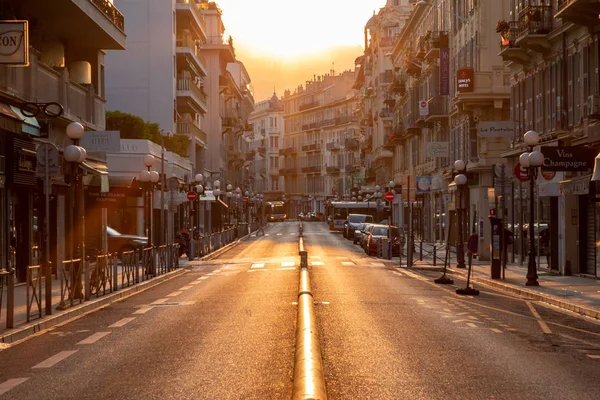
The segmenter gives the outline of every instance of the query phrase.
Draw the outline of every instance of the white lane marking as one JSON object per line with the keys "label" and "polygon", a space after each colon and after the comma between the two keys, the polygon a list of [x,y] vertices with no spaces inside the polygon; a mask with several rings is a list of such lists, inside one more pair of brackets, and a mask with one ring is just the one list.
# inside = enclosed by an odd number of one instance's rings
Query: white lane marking
{"label": "white lane marking", "polygon": [[249,273],[260,272],[267,272],[270,270],[266,269],[250,269],[246,271]]}
{"label": "white lane marking", "polygon": [[144,314],[151,310],[154,307],[149,306],[145,306],[135,311],[133,314]]}
{"label": "white lane marking", "polygon": [[23,383],[29,379],[30,378],[13,378],[15,379],[10,379],[0,384],[0,395],[1,395],[9,391],[15,387]]}
{"label": "white lane marking", "polygon": [[98,332],[93,334],[87,338],[77,343],[77,345],[84,345],[91,344],[95,343],[104,337],[110,334],[112,332],[108,331],[110,332]]}
{"label": "white lane marking", "polygon": [[397,271],[392,271],[393,274],[400,276],[404,276],[401,272]]}
{"label": "white lane marking", "polygon": [[512,332],[518,330],[514,328],[508,328],[505,330],[510,331]]}
{"label": "white lane marking", "polygon": [[293,267],[295,265],[294,261],[285,261],[281,263],[281,267]]}
{"label": "white lane marking", "polygon": [[151,305],[162,304],[170,300],[168,299],[170,298],[162,298],[157,300],[152,303],[151,304]]}
{"label": "white lane marking", "polygon": [[311,265],[315,266],[320,265],[324,265],[324,262],[318,261],[313,261],[312,260]]}
{"label": "white lane marking", "polygon": [[467,322],[467,325],[473,328],[475,328],[478,326],[474,324],[469,322],[468,324]]}
{"label": "white lane marking", "polygon": [[277,236],[281,236],[284,234],[281,233],[277,233]]}
{"label": "white lane marking", "polygon": [[201,283],[201,281],[194,281],[189,283],[191,284],[189,285],[196,285]]}
{"label": "white lane marking", "polygon": [[285,271],[294,270],[297,268],[293,267],[284,267],[282,268],[277,268],[278,271]]}
{"label": "white lane marking", "polygon": [[384,267],[385,265],[385,264],[377,262],[371,262],[371,266],[376,267]]}
{"label": "white lane marking", "polygon": [[525,301],[528,306],[530,310],[545,334],[551,334],[552,332],[547,325],[542,319],[538,312],[535,309],[530,301]]}
{"label": "white lane marking", "polygon": [[256,237],[256,234],[251,234],[251,237]]}
{"label": "white lane marking", "polygon": [[323,301],[322,303],[321,301],[321,304],[328,305],[331,303],[327,301]]}
{"label": "white lane marking", "polygon": [[129,318],[124,318],[116,322],[109,326],[109,328],[118,328],[123,326],[136,319],[134,318],[136,317],[127,317]]}
{"label": "white lane marking", "polygon": [[270,234],[268,233],[266,234],[264,235],[266,236],[270,236]]}
{"label": "white lane marking", "polygon": [[253,269],[260,268],[264,268],[265,263],[255,263],[251,265],[252,270]]}
{"label": "white lane marking", "polygon": [[500,329],[494,328],[490,328],[493,332],[498,333],[503,333]]}
{"label": "white lane marking", "polygon": [[309,256],[309,258],[314,259],[321,259],[321,256]]}
{"label": "white lane marking", "polygon": [[213,273],[218,273],[222,271],[219,269],[215,270],[214,269]]}
{"label": "white lane marking", "polygon": [[297,234],[293,232],[294,233],[290,233],[291,236],[295,236]]}
{"label": "white lane marking", "polygon": [[197,279],[198,280],[205,280],[210,278],[208,276],[204,276]]}
{"label": "white lane marking", "polygon": [[444,311],[448,312],[452,312],[450,309],[446,308],[444,308]]}
{"label": "white lane marking", "polygon": [[173,292],[166,296],[169,297],[174,297],[179,295],[183,292],[179,290],[180,291],[177,291]]}
{"label": "white lane marking", "polygon": [[69,351],[64,351],[60,352],[53,356],[32,367],[33,369],[48,368],[49,368],[77,352],[77,350],[73,350]]}
{"label": "white lane marking", "polygon": [[478,320],[478,318],[474,316],[469,316],[467,317],[474,320]]}
{"label": "white lane marking", "polygon": [[188,290],[193,286],[188,286],[190,285],[182,287],[178,290],[183,291]]}
{"label": "white lane marking", "polygon": [[600,359],[600,355],[597,355],[587,354],[588,357],[592,359]]}
{"label": "white lane marking", "polygon": [[347,259],[347,257],[343,256],[336,256],[337,259]]}
{"label": "white lane marking", "polygon": [[354,262],[346,261],[342,261],[341,264],[347,266],[351,266],[356,264]]}

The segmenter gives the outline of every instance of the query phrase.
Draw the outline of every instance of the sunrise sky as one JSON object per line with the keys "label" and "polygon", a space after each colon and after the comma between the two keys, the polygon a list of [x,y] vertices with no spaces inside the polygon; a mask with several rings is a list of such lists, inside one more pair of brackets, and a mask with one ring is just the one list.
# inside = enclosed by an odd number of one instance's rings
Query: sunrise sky
{"label": "sunrise sky", "polygon": [[223,13],[223,19],[227,33],[233,36],[237,57],[243,62],[250,73],[256,101],[264,100],[272,94],[274,86],[280,96],[287,87],[292,89],[315,76],[329,72],[333,62],[336,72],[353,68],[353,60],[361,54],[364,41],[363,30],[365,24],[373,13],[385,5],[386,0],[305,0],[301,1],[281,0],[216,0]]}

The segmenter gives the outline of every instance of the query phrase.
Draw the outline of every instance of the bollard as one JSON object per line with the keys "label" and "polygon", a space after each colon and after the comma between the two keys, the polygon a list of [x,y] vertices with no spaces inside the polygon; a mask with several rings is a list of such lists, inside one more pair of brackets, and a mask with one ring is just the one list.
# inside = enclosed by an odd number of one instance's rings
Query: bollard
{"label": "bollard", "polygon": [[307,268],[308,266],[308,260],[307,251],[301,251],[300,254],[300,264],[301,268]]}
{"label": "bollard", "polygon": [[433,245],[433,266],[436,266],[437,253],[436,250],[436,245]]}
{"label": "bollard", "polygon": [[423,259],[423,242],[421,239],[420,243],[419,254],[419,261],[422,261]]}

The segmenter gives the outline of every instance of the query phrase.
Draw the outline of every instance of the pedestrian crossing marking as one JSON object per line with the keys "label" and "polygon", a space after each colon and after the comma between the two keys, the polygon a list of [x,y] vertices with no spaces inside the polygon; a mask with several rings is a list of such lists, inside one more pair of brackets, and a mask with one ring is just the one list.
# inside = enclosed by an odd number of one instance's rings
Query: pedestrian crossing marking
{"label": "pedestrian crossing marking", "polygon": [[312,260],[311,265],[316,266],[324,265],[324,262],[318,261],[313,261]]}
{"label": "pedestrian crossing marking", "polygon": [[167,297],[174,297],[179,295],[183,292],[180,290],[173,292],[167,295]]}
{"label": "pedestrian crossing marking", "polygon": [[149,306],[145,306],[135,311],[133,314],[144,314],[151,310],[153,308]]}
{"label": "pedestrian crossing marking", "polygon": [[116,328],[121,327],[136,319],[134,317],[130,317],[128,318],[124,318],[116,322],[109,326],[109,328]]}
{"label": "pedestrian crossing marking", "polygon": [[294,261],[285,261],[281,263],[281,267],[293,267],[295,265]]}
{"label": "pedestrian crossing marking", "polygon": [[277,236],[281,236],[284,234],[281,233],[277,233]]}
{"label": "pedestrian crossing marking", "polygon": [[347,266],[355,265],[355,263],[354,262],[346,261],[342,261],[341,264]]}
{"label": "pedestrian crossing marking", "polygon": [[264,268],[264,263],[255,263],[251,265],[251,268],[254,269],[260,268]]}
{"label": "pedestrian crossing marking", "polygon": [[5,393],[28,380],[30,378],[12,378],[14,379],[9,379],[1,384],[0,385],[0,395],[1,395]]}
{"label": "pedestrian crossing marking", "polygon": [[475,328],[478,326],[472,323],[467,323],[467,325],[473,328]]}
{"label": "pedestrian crossing marking", "polygon": [[309,256],[309,258],[314,259],[321,259],[321,256]]}
{"label": "pedestrian crossing marking", "polygon": [[295,268],[293,267],[286,267],[282,268],[278,268],[277,270],[282,271],[291,270],[295,270]]}

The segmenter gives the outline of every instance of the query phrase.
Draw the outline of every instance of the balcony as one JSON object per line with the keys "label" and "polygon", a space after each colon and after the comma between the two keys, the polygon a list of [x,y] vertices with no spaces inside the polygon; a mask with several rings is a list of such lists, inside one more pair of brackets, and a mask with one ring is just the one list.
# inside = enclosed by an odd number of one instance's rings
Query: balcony
{"label": "balcony", "polygon": [[278,171],[280,171],[280,175],[286,176],[287,175],[294,175],[298,173],[298,169],[295,167],[288,167],[286,168],[282,168]]}
{"label": "balcony", "polygon": [[425,60],[432,60],[440,57],[440,49],[449,47],[448,33],[445,31],[429,31],[425,38],[427,38],[426,47]]}
{"label": "balcony", "polygon": [[306,103],[300,105],[299,107],[299,111],[303,111],[314,108],[319,107],[320,104],[319,101],[314,101]]}
{"label": "balcony", "polygon": [[257,151],[259,156],[263,157],[263,159],[266,155],[266,147],[262,146],[260,147],[258,147]]}
{"label": "balcony", "polygon": [[295,147],[290,146],[283,149],[283,154],[287,156],[288,155],[293,155],[297,154],[297,151]]}
{"label": "balcony", "polygon": [[202,38],[206,38],[206,25],[204,17],[199,9],[199,5],[192,0],[176,0],[177,26],[179,28],[186,28],[198,32]]}
{"label": "balcony", "polygon": [[526,49],[521,47],[517,42],[519,30],[519,21],[501,21],[504,26],[497,25],[496,30],[500,30],[501,40],[500,44],[501,50],[498,55],[502,57],[504,61],[513,62],[517,64],[524,64],[529,62],[530,58]]}
{"label": "balcony", "polygon": [[233,162],[234,161],[242,161],[243,158],[241,153],[237,146],[231,145],[229,145],[227,149],[227,156],[229,160],[229,161]]}
{"label": "balcony", "polygon": [[391,158],[393,157],[393,152],[388,149],[382,148],[384,147],[380,147],[375,150],[374,155],[374,160],[377,161],[382,160],[380,161],[392,159]]}
{"label": "balcony", "polygon": [[359,149],[360,144],[357,138],[348,138],[346,139],[345,140],[345,146],[346,150],[354,151]]}
{"label": "balcony", "polygon": [[206,103],[206,95],[203,90],[196,85],[191,79],[178,79],[177,84],[177,108],[180,113],[197,112],[203,114],[207,112]]}
{"label": "balcony", "polygon": [[598,24],[598,2],[595,0],[558,0],[556,13],[554,14],[554,18],[559,18],[566,22],[570,22],[576,25],[592,27]]}
{"label": "balcony", "polygon": [[380,38],[379,42],[379,46],[383,48],[386,48],[393,47],[394,44],[397,37],[397,35],[392,36],[390,35],[386,36],[384,36]]}
{"label": "balcony", "polygon": [[[226,40],[226,39],[219,35],[209,36],[206,38],[206,42],[201,45],[201,50],[218,50],[224,62],[235,62],[235,48],[234,50],[232,39],[230,38]],[[202,11],[203,13],[210,12],[210,10],[206,11]]]}
{"label": "balcony", "polygon": [[390,70],[384,72],[379,74],[379,84],[382,85],[387,85],[393,82],[393,77],[394,79],[393,72]]}
{"label": "balcony", "polygon": [[516,43],[523,47],[527,48],[540,53],[544,53],[551,47],[548,35],[552,29],[553,15],[551,6],[528,6],[519,12],[519,29]]}
{"label": "balcony", "polygon": [[223,117],[221,118],[222,122],[222,127],[225,128],[233,128],[237,126],[239,120],[235,117]]}
{"label": "balcony", "polygon": [[207,76],[207,71],[205,66],[206,62],[205,59],[200,54],[200,46],[191,37],[181,36],[176,37],[176,51],[178,64],[181,63],[187,63],[200,73],[201,76]]}
{"label": "balcony", "polygon": [[342,147],[340,143],[336,141],[333,141],[326,144],[326,150],[329,151],[333,152],[341,150]]}
{"label": "balcony", "polygon": [[396,78],[393,82],[390,86],[390,87],[388,92],[394,95],[404,96],[406,93],[406,80],[401,78],[400,79]]}
{"label": "balcony", "polygon": [[379,114],[379,117],[385,120],[387,119],[388,120],[393,118],[394,117],[394,113],[392,109],[390,107],[386,107],[382,109]]}
{"label": "balcony", "polygon": [[326,169],[327,174],[330,175],[339,175],[340,173],[340,168],[336,166],[328,166]]}
{"label": "balcony", "polygon": [[198,141],[202,144],[207,144],[207,135],[200,127],[197,123],[191,120],[185,120],[177,122],[177,134],[184,134],[190,137],[193,141]]}
{"label": "balcony", "polygon": [[345,172],[351,174],[359,172],[360,170],[359,166],[352,164],[349,164],[345,165]]}
{"label": "balcony", "polygon": [[318,143],[310,143],[312,144],[303,145],[302,147],[302,151],[305,152],[319,151],[320,149],[318,145]]}
{"label": "balcony", "polygon": [[280,174],[280,169],[277,167],[270,167],[268,172],[269,176],[273,176],[273,177],[281,175]]}
{"label": "balcony", "polygon": [[419,135],[423,127],[418,124],[417,123],[417,119],[418,115],[412,115],[412,114],[404,118],[403,126],[404,124],[405,128],[405,135]]}
{"label": "balcony", "polygon": [[449,117],[448,112],[448,104],[447,100],[443,97],[438,97],[436,96],[428,101],[429,114],[425,118],[425,122],[428,123],[439,121],[447,121]]}
{"label": "balcony", "polygon": [[427,37],[424,35],[418,37],[416,45],[416,50],[415,57],[420,60],[424,60],[427,50],[426,46],[427,44]]}
{"label": "balcony", "polygon": [[420,76],[422,67],[421,64],[418,59],[411,54],[407,54],[403,62],[403,65],[406,72],[408,74],[414,78],[418,78]]}
{"label": "balcony", "polygon": [[335,120],[335,125],[341,125],[353,122],[357,122],[358,120],[358,118],[351,115],[343,115],[345,116],[336,117]]}
{"label": "balcony", "polygon": [[373,168],[368,168],[365,172],[365,181],[371,182],[375,180],[376,178],[376,170]]}
{"label": "balcony", "polygon": [[307,167],[303,167],[302,169],[302,173],[311,173],[309,174],[317,173],[321,173],[321,166],[309,166]]}

